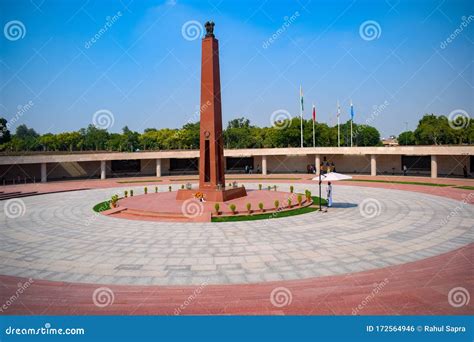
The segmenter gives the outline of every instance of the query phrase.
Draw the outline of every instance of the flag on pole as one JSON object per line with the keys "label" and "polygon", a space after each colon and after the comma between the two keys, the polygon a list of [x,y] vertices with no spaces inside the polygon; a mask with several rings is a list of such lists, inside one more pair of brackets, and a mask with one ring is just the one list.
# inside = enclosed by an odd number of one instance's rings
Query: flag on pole
{"label": "flag on pole", "polygon": [[316,109],[314,104],[313,103],[312,110],[312,114],[313,122],[317,121],[316,120]]}
{"label": "flag on pole", "polygon": [[300,86],[300,95],[301,111],[301,117],[304,110],[304,100],[302,86]]}
{"label": "flag on pole", "polygon": [[351,119],[353,122],[354,116],[354,112],[352,100],[351,99],[350,108],[351,108],[350,111]]}

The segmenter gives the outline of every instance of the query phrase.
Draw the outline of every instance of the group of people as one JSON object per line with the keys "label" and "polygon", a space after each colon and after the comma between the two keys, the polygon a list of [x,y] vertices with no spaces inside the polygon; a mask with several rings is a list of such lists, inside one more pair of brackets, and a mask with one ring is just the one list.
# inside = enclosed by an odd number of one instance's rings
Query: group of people
{"label": "group of people", "polygon": [[[245,165],[244,168],[245,173],[248,174],[252,174],[253,172],[253,166],[251,165]],[[260,166],[258,163],[256,171],[258,173],[260,173]]]}
{"label": "group of people", "polygon": [[[336,172],[336,167],[334,162],[332,161],[330,162],[324,157],[322,162],[321,162],[319,166],[321,171],[321,174],[323,174],[331,172]],[[308,164],[307,167],[307,173],[312,174],[316,174],[317,172],[315,165],[311,164]]]}

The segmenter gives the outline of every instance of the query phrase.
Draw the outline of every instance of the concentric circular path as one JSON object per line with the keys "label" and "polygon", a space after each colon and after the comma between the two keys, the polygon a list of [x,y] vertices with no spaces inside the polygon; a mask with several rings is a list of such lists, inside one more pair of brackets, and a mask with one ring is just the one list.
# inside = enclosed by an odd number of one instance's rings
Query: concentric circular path
{"label": "concentric circular path", "polygon": [[[5,206],[8,202],[1,202],[4,207],[0,214],[0,274],[55,281],[106,284],[151,285],[235,284],[299,279],[364,271],[418,260],[448,252],[473,242],[474,209],[471,205],[450,199],[405,191],[334,185],[335,206],[327,213],[317,212],[291,217],[268,220],[228,223],[180,223],[137,221],[127,220],[94,214],[90,208],[94,205],[125,189],[102,189],[42,195],[22,199],[24,214],[16,218]],[[317,195],[317,187],[313,185],[295,184],[295,191],[301,192],[308,188]],[[288,190],[290,184],[277,184],[282,191]],[[143,187],[138,187],[134,191],[141,194]],[[167,191],[168,185],[160,187],[160,191]],[[245,184],[250,188],[256,188],[256,184]]]}

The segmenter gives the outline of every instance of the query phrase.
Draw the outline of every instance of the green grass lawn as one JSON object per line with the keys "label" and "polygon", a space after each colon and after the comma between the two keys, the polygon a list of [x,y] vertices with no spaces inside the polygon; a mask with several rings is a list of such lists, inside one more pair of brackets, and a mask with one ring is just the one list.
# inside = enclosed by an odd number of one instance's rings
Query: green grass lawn
{"label": "green grass lawn", "polygon": [[111,209],[110,208],[110,203],[107,199],[107,201],[101,202],[97,204],[93,207],[93,211],[97,212],[99,213],[103,211]]}
{"label": "green grass lawn", "polygon": [[453,186],[453,184],[448,184],[430,183],[424,182],[404,181],[397,181],[377,180],[373,180],[355,179],[351,179],[349,180],[345,180],[342,182],[367,182],[382,183],[403,184],[418,185],[427,186],[442,187],[446,187]]}
{"label": "green grass lawn", "polygon": [[474,190],[474,186],[457,186],[454,188],[459,189],[470,190]]}
{"label": "green grass lawn", "polygon": [[[278,212],[261,213],[257,214],[240,216],[213,217],[212,216],[211,222],[228,222],[245,221],[249,221],[267,219],[272,219],[292,216],[304,214],[318,210],[317,206],[319,205],[319,197],[315,196],[312,196],[313,202],[313,206],[298,208],[290,210]],[[327,201],[325,199],[321,199],[322,205],[327,205]]]}

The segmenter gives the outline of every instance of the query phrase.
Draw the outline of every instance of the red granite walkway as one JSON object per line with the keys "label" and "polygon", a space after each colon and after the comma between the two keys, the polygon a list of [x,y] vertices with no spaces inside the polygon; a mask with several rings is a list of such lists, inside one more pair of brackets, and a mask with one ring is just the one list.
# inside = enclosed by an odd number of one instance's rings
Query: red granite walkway
{"label": "red granite walkway", "polygon": [[[227,314],[262,315],[352,315],[355,308],[359,308],[357,313],[363,315],[474,315],[474,301],[457,308],[448,303],[448,292],[455,287],[463,287],[472,293],[474,286],[474,243],[455,251],[420,261],[397,266],[346,275],[315,278],[302,280],[244,285],[226,285],[222,286],[210,285],[179,287],[155,286],[124,286],[112,285],[106,286],[113,291],[113,303],[102,308],[95,305],[92,300],[94,291],[103,285],[69,283],[35,280],[7,309],[0,313],[5,315],[63,315],[67,314],[82,315],[116,314],[121,315]],[[6,303],[18,288],[18,284],[27,280],[15,277],[0,276],[0,303]],[[276,301],[287,305],[280,307],[274,306],[270,299],[272,291],[280,286],[287,289],[276,289],[287,295],[282,302]]]}

